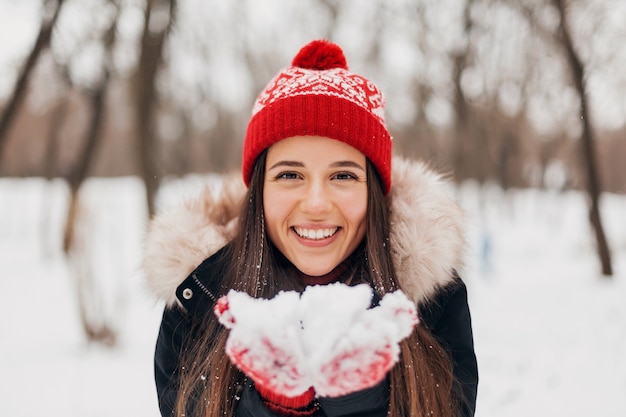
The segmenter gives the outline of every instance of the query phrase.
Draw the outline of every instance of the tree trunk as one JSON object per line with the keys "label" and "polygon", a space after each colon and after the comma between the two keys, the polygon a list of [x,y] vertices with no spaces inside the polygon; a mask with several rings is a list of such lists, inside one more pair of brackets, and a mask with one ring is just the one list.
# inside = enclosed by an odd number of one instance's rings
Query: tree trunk
{"label": "tree trunk", "polygon": [[608,277],[613,274],[612,269],[610,251],[603,228],[599,206],[601,187],[596,161],[596,154],[592,128],[588,108],[588,97],[585,84],[585,68],[574,47],[569,28],[566,19],[565,0],[553,0],[560,13],[560,25],[559,29],[569,66],[572,73],[573,81],[580,97],[580,119],[583,126],[581,140],[583,160],[586,166],[587,178],[586,184],[590,205],[589,218],[596,237],[598,253],[603,275]]}
{"label": "tree trunk", "polygon": [[[110,347],[115,345],[117,341],[117,330],[104,310],[103,303],[104,296],[97,284],[97,276],[94,268],[93,241],[99,237],[93,235],[93,213],[87,213],[81,205],[79,190],[87,177],[95,157],[96,151],[103,138],[103,129],[106,111],[107,94],[110,77],[110,69],[112,65],[112,50],[115,43],[115,37],[119,13],[112,21],[102,40],[108,55],[103,63],[103,77],[95,87],[87,93],[90,99],[91,113],[88,128],[85,135],[84,146],[67,178],[70,190],[70,199],[67,214],[63,244],[63,248],[67,257],[72,263],[76,281],[77,299],[81,323],[86,337],[88,341],[98,342]],[[116,2],[112,0],[112,4],[117,7]]]}
{"label": "tree trunk", "polygon": [[[474,141],[475,137],[471,117],[469,105],[466,99],[461,83],[462,74],[468,63],[471,45],[469,41],[464,47],[455,52],[452,57],[454,64],[453,70],[454,92],[454,105],[455,113],[454,134],[452,154],[452,162],[453,168],[457,182],[463,179],[471,176],[475,173],[468,165],[471,159],[468,154],[468,149],[472,149],[472,145],[467,142]],[[463,12],[463,31],[467,39],[471,39],[471,33],[473,24],[470,12],[472,5],[472,0],[467,0]],[[476,161],[480,164],[483,161]]]}
{"label": "tree trunk", "polygon": [[96,150],[102,138],[103,123],[105,118],[106,95],[110,78],[110,68],[112,64],[112,50],[115,43],[115,35],[117,28],[117,22],[119,15],[117,15],[104,35],[103,42],[107,52],[107,57],[103,65],[103,76],[95,88],[89,91],[89,95],[91,107],[91,116],[85,138],[84,148],[76,160],[76,165],[73,166],[66,178],[70,187],[71,197],[68,211],[64,241],[64,250],[67,254],[72,245],[74,221],[78,204],[78,194],[80,187],[86,178],[88,174],[89,169],[93,162]]}
{"label": "tree trunk", "polygon": [[95,237],[91,235],[88,218],[90,213],[81,212],[80,191],[81,186],[86,178],[102,136],[102,131],[108,76],[91,96],[92,114],[83,152],[78,159],[78,163],[67,178],[70,188],[70,199],[66,218],[63,248],[66,255],[73,264],[75,275],[79,314],[84,332],[88,341],[98,342],[110,347],[115,346],[117,339],[117,331],[111,324],[103,311],[101,302],[102,294],[99,293],[93,268],[91,255],[89,251],[90,243]]}
{"label": "tree trunk", "polygon": [[83,150],[77,159],[77,164],[67,176],[67,180],[70,188],[71,195],[70,206],[69,204],[64,239],[64,250],[67,254],[72,245],[74,222],[78,197],[78,193],[81,185],[87,177],[88,171],[93,161],[97,147],[102,136],[102,126],[106,92],[106,80],[92,95],[91,100],[92,114]]}
{"label": "tree trunk", "polygon": [[[141,50],[138,67],[136,99],[136,117],[138,136],[138,144],[137,149],[141,173],[145,186],[148,210],[151,217],[155,212],[155,199],[159,184],[157,168],[157,160],[158,150],[156,138],[156,119],[155,112],[157,95],[156,90],[156,78],[162,58],[163,48],[170,28],[173,23],[176,4],[175,0],[147,0],[144,18],[144,30],[141,42]],[[151,23],[152,12],[157,7],[165,7],[169,6],[169,20],[168,24],[160,28]]]}
{"label": "tree trunk", "polygon": [[[69,100],[66,93],[64,96],[59,98],[59,102],[55,106],[52,113],[51,121],[42,166],[43,164],[44,177],[50,182],[59,175],[57,164],[60,136],[62,126],[68,112]],[[52,222],[48,199],[44,198],[42,204],[41,229],[41,235],[42,253],[46,254],[50,254],[55,252],[57,242],[52,243],[52,238],[53,234],[49,233]]]}
{"label": "tree trunk", "polygon": [[[34,45],[18,78],[12,94],[8,101],[1,119],[0,120],[0,162],[1,164],[4,147],[7,141],[9,129],[25,97],[29,78],[35,66],[42,51],[46,49],[50,44],[51,34],[63,4],[63,0],[57,0],[55,5],[53,1],[48,1],[44,6],[44,10],[40,30]],[[51,14],[47,9],[49,7],[55,7]]]}

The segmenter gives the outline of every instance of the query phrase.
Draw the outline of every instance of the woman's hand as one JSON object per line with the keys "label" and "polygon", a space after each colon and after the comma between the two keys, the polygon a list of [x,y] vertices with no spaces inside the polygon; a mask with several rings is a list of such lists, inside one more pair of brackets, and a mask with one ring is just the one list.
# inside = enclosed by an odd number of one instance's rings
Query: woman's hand
{"label": "woman's hand", "polygon": [[254,381],[256,386],[267,391],[279,393],[288,397],[295,397],[306,392],[311,386],[308,377],[300,340],[301,326],[298,312],[299,294],[292,292],[281,292],[273,300],[255,299],[244,293],[231,290],[227,295],[219,299],[214,309],[219,321],[231,331],[226,344],[226,353],[234,364],[250,378]]}
{"label": "woman's hand", "polygon": [[[322,287],[308,287],[302,297],[302,302],[308,305],[307,310],[318,312],[312,316],[314,320],[303,319],[304,339],[308,341],[304,348],[310,358],[309,364],[316,394],[322,397],[337,397],[370,388],[381,382],[398,360],[400,351],[399,343],[410,334],[418,321],[415,305],[400,290],[385,295],[378,306],[370,309],[371,290],[368,286],[364,286],[337,288],[344,293],[339,298],[344,301],[335,305],[345,310],[340,318],[332,317],[335,313],[332,308],[324,308],[324,300],[329,298],[316,293],[329,290]],[[367,288],[367,298],[362,295]],[[325,328],[317,327],[326,322]],[[367,304],[358,299],[367,299]]]}
{"label": "woman's hand", "polygon": [[343,336],[336,340],[334,345],[317,367],[318,371],[313,384],[318,395],[324,397],[335,397],[345,395],[375,386],[383,380],[389,371],[398,362],[400,351],[399,343],[410,334],[417,322],[416,307],[400,292],[385,295],[378,306],[363,312]]}
{"label": "woman's hand", "polygon": [[214,309],[219,321],[231,330],[226,345],[226,353],[234,364],[254,381],[260,392],[269,392],[288,397],[297,397],[307,393],[313,395],[312,385],[316,395],[323,397],[337,397],[372,387],[380,383],[398,360],[400,351],[399,343],[410,334],[418,321],[415,305],[400,290],[385,295],[378,306],[371,308],[372,288],[364,284],[351,287],[343,284],[331,284],[323,286],[309,286],[301,296],[295,292],[281,292],[271,300],[255,299],[244,293],[231,291],[219,300]]}

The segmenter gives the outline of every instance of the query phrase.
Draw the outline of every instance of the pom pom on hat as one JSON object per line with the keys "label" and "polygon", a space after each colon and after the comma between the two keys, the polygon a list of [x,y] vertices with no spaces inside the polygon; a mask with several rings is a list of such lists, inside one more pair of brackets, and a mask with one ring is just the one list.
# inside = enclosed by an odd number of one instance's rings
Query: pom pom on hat
{"label": "pom pom on hat", "polygon": [[306,69],[317,70],[325,70],[337,68],[348,70],[346,59],[342,49],[337,45],[326,40],[315,40],[303,47],[295,57],[292,62],[292,66]]}
{"label": "pom pom on hat", "polygon": [[282,70],[273,78],[259,95],[252,109],[252,117],[248,125],[243,147],[242,170],[244,182],[248,185],[254,164],[259,154],[276,142],[289,137],[310,135],[332,138],[348,144],[362,152],[375,166],[380,176],[385,194],[389,192],[391,185],[391,163],[392,141],[384,121],[384,102],[382,94],[375,84],[360,75],[348,71],[347,61],[342,50],[338,45],[326,40],[314,40],[303,47],[294,58],[291,66]]}

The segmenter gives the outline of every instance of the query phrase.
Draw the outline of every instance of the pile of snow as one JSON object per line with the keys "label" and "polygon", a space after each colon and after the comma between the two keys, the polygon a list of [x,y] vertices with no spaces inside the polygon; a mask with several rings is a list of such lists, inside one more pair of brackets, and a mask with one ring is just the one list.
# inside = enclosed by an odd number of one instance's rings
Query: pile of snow
{"label": "pile of snow", "polygon": [[400,351],[399,342],[408,337],[418,320],[415,306],[401,290],[385,295],[377,306],[370,308],[374,296],[371,287],[365,284],[350,286],[340,283],[307,287],[301,295],[294,291],[282,291],[270,299],[251,298],[247,293],[232,290],[216,303],[215,312],[221,323],[230,330],[225,349],[232,362],[257,383],[269,390],[291,397],[298,396],[313,387],[319,396],[335,397],[371,387],[383,380],[387,372],[398,360]]}
{"label": "pile of snow", "polygon": [[[468,286],[480,375],[477,417],[502,416],[626,416],[626,215],[626,196],[603,195],[602,212],[612,252],[615,275],[609,280],[601,275],[588,222],[584,195],[574,192],[562,193],[532,190],[503,192],[496,188],[479,188],[468,183],[458,191],[458,200],[468,210],[470,254],[463,276]],[[118,347],[112,349],[86,343],[78,316],[73,276],[60,248],[68,191],[63,182],[37,179],[0,179],[0,291],[4,298],[0,308],[0,392],[2,396],[2,414],[17,417],[127,416],[152,417],[159,416],[152,374],[152,357],[163,305],[154,302],[139,283],[137,269],[146,219],[142,185],[136,178],[90,179],[84,186],[83,208],[89,215],[89,227],[97,231],[89,245],[106,313],[120,330]],[[203,182],[194,178],[169,184],[162,189],[161,206],[175,204],[182,189],[187,197]]]}

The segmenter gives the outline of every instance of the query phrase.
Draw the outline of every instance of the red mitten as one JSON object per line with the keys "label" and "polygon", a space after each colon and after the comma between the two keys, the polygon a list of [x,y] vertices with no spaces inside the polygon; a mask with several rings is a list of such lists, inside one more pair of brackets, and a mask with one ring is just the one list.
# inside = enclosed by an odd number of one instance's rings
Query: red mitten
{"label": "red mitten", "polygon": [[[336,397],[372,387],[381,382],[399,358],[399,343],[410,334],[418,321],[415,305],[400,291],[385,295],[377,307],[369,309],[372,295],[371,288],[365,284],[350,288],[339,283],[323,287],[309,287],[302,296],[304,336],[306,350],[310,357],[309,365],[316,394],[325,397]],[[343,300],[337,304],[329,304],[329,297]],[[332,319],[327,313],[335,315]]]}
{"label": "red mitten", "polygon": [[[281,292],[271,300],[251,298],[248,294],[231,290],[226,296],[220,298],[215,306],[214,310],[220,322],[230,330],[226,345],[226,353],[234,365],[254,381],[258,391],[266,398],[283,405],[299,407],[312,401],[314,394],[307,373],[300,339],[301,325],[298,312],[299,294],[295,292]],[[295,399],[292,405],[290,399]]]}

